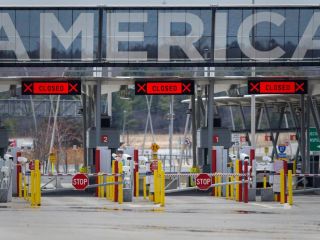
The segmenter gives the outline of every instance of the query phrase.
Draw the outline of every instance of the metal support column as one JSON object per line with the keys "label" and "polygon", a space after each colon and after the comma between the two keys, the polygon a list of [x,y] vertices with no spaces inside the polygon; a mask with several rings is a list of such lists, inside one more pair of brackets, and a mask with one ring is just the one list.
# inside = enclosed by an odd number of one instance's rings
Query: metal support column
{"label": "metal support column", "polygon": [[240,109],[241,117],[243,125],[243,129],[246,133],[246,138],[248,139],[248,143],[251,147],[251,141],[249,137],[249,134],[246,127],[246,122],[245,118],[246,120],[244,113],[243,106],[241,104],[239,105]]}
{"label": "metal support column", "polygon": [[197,137],[196,120],[195,97],[193,94],[191,97],[191,110],[192,118],[191,116],[192,134],[192,148],[193,166],[192,166],[193,168],[197,167]]}
{"label": "metal support column", "polygon": [[172,163],[172,145],[173,137],[174,117],[174,96],[170,96],[170,111],[169,116],[170,114],[169,132],[169,157],[170,167],[170,171],[171,173]]}
{"label": "metal support column", "polygon": [[252,149],[255,149],[256,143],[256,112],[255,95],[252,95],[251,98],[251,145]]}
{"label": "metal support column", "polygon": [[300,106],[301,110],[300,117],[301,120],[300,125],[300,132],[301,142],[300,147],[301,145],[300,151],[302,163],[302,173],[306,173],[306,137],[305,132],[306,134],[305,127],[305,97],[306,96],[302,95],[300,97]]}
{"label": "metal support column", "polygon": [[101,82],[98,78],[96,88],[96,96],[95,100],[96,100],[95,106],[96,114],[96,125],[95,123],[96,129],[96,146],[98,146],[100,145],[101,129]]}
{"label": "metal support column", "polygon": [[201,97],[202,97],[201,95],[202,91],[200,90],[201,91],[196,90],[197,96],[196,112],[196,126],[198,130],[201,126],[201,115],[202,117],[201,112]]}
{"label": "metal support column", "polygon": [[[282,107],[280,111],[280,116],[278,124],[278,128],[280,131],[282,123],[284,116],[285,111],[285,107]],[[277,145],[279,137],[280,133],[278,130],[276,133],[275,142]],[[277,157],[277,149],[273,149],[272,154],[272,156],[271,156],[273,160],[274,155],[276,154]]]}
{"label": "metal support column", "polygon": [[208,117],[207,121],[208,131],[208,145],[207,164],[211,163],[212,155],[212,151],[214,130],[214,80],[211,79],[209,83],[208,92],[208,102],[207,100],[208,108]]}
{"label": "metal support column", "polygon": [[272,144],[273,144],[273,148],[272,152],[278,153],[277,152],[277,145],[276,147],[277,142],[275,140],[274,135],[272,129],[271,122],[270,118],[269,111],[265,103],[263,104],[264,108],[264,112],[265,110],[268,125],[271,136]]}
{"label": "metal support column", "polygon": [[299,151],[301,149],[300,142],[301,144],[300,133],[298,129],[299,127],[299,121],[295,113],[293,106],[291,102],[289,102],[288,105],[290,110],[290,114],[294,124],[294,126],[296,129],[296,134],[297,138],[298,146],[296,153],[295,159],[298,159]]}
{"label": "metal support column", "polygon": [[305,153],[306,159],[305,163],[306,163],[305,167],[305,171],[306,173],[310,173],[310,130],[309,132],[310,126],[310,110],[312,106],[312,103],[310,98],[308,95],[307,99],[306,112],[306,143],[305,147],[306,151]]}
{"label": "metal support column", "polygon": [[87,149],[87,113],[87,105],[86,88],[86,84],[84,80],[82,83],[82,95],[83,117],[83,153],[84,163],[84,167],[86,167],[88,166]]}

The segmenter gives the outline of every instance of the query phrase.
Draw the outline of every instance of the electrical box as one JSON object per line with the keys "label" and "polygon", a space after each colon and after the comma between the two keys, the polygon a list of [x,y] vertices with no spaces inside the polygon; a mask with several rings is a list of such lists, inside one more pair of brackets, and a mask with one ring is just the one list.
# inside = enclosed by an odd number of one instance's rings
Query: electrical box
{"label": "electrical box", "polygon": [[[222,146],[227,149],[231,147],[232,146],[231,137],[231,131],[227,128],[214,128],[212,139],[213,139],[213,146]],[[197,132],[197,142],[198,148],[208,148],[208,129],[206,128],[199,128]]]}
{"label": "electrical box", "polygon": [[90,148],[95,148],[98,146],[106,146],[110,149],[115,149],[119,148],[120,142],[120,131],[116,129],[110,128],[102,128],[101,130],[99,139],[100,141],[101,142],[97,143],[96,138],[96,130],[95,128],[91,128],[87,130],[87,147]]}

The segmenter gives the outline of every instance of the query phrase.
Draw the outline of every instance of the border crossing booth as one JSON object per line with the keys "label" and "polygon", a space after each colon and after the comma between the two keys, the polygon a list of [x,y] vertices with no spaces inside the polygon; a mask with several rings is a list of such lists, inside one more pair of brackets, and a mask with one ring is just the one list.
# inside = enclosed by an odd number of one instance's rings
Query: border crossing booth
{"label": "border crossing booth", "polygon": [[[208,143],[208,132],[207,128],[200,128],[197,133],[197,138],[199,157],[199,166],[202,166],[203,172],[212,172],[212,169],[216,169],[216,173],[228,173],[228,168],[229,156],[228,158],[229,149],[232,145],[231,138],[231,133],[230,129],[226,128],[214,128],[213,144],[214,146],[216,156],[212,156],[212,159],[208,159],[208,152],[209,148]],[[223,182],[227,182],[227,176],[222,176]],[[214,161],[211,160],[215,158],[216,167],[213,167],[212,165]],[[225,186],[222,187],[224,196],[225,194]]]}
{"label": "border crossing booth", "polygon": [[[101,120],[101,126],[99,142],[97,144],[96,129],[93,127],[88,129],[87,131],[88,165],[92,168],[91,171],[94,172],[98,172],[102,170],[109,170],[111,173],[111,161],[112,153],[115,153],[120,146],[120,134],[119,130],[110,127],[110,121],[109,117],[107,122],[103,117]],[[95,153],[99,148],[103,149],[103,155],[100,156]],[[102,163],[107,161],[110,163],[108,167],[98,163],[98,158]],[[106,169],[101,169],[102,166],[106,167]],[[107,153],[104,149],[108,149]]]}

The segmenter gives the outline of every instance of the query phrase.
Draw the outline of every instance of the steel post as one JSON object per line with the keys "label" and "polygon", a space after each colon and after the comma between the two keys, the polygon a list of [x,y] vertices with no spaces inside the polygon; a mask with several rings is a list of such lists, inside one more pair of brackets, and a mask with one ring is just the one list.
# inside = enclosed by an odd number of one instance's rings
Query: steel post
{"label": "steel post", "polygon": [[307,98],[306,113],[306,143],[305,148],[306,150],[305,155],[306,153],[305,166],[305,173],[310,173],[310,130],[309,132],[310,126],[310,109],[312,106],[311,100],[308,96]]}
{"label": "steel post", "polygon": [[82,95],[83,117],[83,153],[84,163],[84,167],[86,167],[88,166],[87,151],[87,134],[86,136],[87,128],[87,103],[86,88],[86,84],[84,80],[82,83]]}
{"label": "steel post", "polygon": [[301,110],[300,117],[301,120],[300,125],[300,136],[301,138],[300,151],[302,163],[302,173],[305,173],[306,171],[306,154],[305,156],[306,151],[305,146],[306,148],[306,143],[305,126],[305,99],[304,95],[301,95],[300,98],[300,106]]}
{"label": "steel post", "polygon": [[96,146],[98,146],[100,145],[101,129],[101,81],[99,80],[97,80],[96,91],[96,99],[95,97],[96,103],[95,102],[96,110],[96,125]]}
{"label": "steel post", "polygon": [[192,166],[193,168],[197,167],[197,137],[196,120],[195,103],[195,97],[193,94],[191,97],[191,110],[192,118],[191,116],[192,132],[192,148],[193,166]]}
{"label": "steel post", "polygon": [[266,115],[267,121],[271,136],[271,138],[273,146],[273,151],[271,151],[277,153],[277,148],[276,144],[278,143],[275,142],[274,135],[272,129],[271,122],[270,118],[269,111],[265,103],[263,104]]}
{"label": "steel post", "polygon": [[207,121],[208,131],[208,137],[207,135],[208,141],[207,139],[208,145],[208,149],[207,164],[211,163],[212,155],[213,138],[214,132],[214,81],[212,80],[211,79],[209,83],[208,94],[208,102],[207,100],[208,108],[208,117]]}

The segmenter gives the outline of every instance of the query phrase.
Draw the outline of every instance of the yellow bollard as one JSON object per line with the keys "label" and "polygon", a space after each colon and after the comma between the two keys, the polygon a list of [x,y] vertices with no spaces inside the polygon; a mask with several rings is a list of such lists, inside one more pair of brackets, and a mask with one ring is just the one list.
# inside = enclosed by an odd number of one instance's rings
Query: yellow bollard
{"label": "yellow bollard", "polygon": [[[218,188],[218,197],[221,197],[221,191],[222,193],[221,189],[222,191],[221,185],[220,185],[216,188]],[[218,183],[220,184],[221,182],[221,180],[222,176],[218,176]]]}
{"label": "yellow bollard", "polygon": [[143,198],[146,199],[147,199],[147,191],[146,180],[146,176],[144,176],[143,179]]}
{"label": "yellow bollard", "polygon": [[123,171],[123,167],[122,162],[120,162],[118,163],[118,167],[119,171],[118,169],[119,174],[118,181],[119,182],[118,189],[118,203],[121,204],[123,203],[123,177],[122,178]]}
{"label": "yellow bollard", "polygon": [[[105,194],[105,185],[102,185],[101,188],[101,198],[104,198]],[[101,184],[104,184],[105,182],[105,178],[103,174],[101,176]]]}
{"label": "yellow bollard", "polygon": [[230,199],[233,200],[234,200],[234,184],[231,182],[234,182],[234,176],[231,176],[231,180],[230,191]]}
{"label": "yellow bollard", "polygon": [[149,201],[154,201],[154,196],[151,192],[149,195]]}
{"label": "yellow bollard", "polygon": [[284,181],[285,177],[284,173],[284,169],[281,169],[280,172],[280,203],[283,204],[285,203],[285,186]]}
{"label": "yellow bollard", "polygon": [[267,187],[267,178],[268,177],[264,176],[263,181],[263,188],[266,189]]}
{"label": "yellow bollard", "polygon": [[26,176],[24,173],[23,178],[23,186],[24,190],[23,191],[24,199],[27,200],[28,200],[27,184],[27,182]]}
{"label": "yellow bollard", "polygon": [[[214,196],[218,197],[218,187],[216,187],[218,186],[214,187]],[[218,183],[218,176],[214,176],[215,182],[216,183]]]}
{"label": "yellow bollard", "polygon": [[35,204],[36,206],[40,206],[41,204],[41,177],[40,166],[40,162],[39,160],[35,160]]}
{"label": "yellow bollard", "polygon": [[109,180],[109,176],[106,176],[106,185],[107,183],[106,188],[106,199],[109,199],[109,184],[108,186]]}
{"label": "yellow bollard", "polygon": [[34,185],[35,174],[34,170],[31,170],[30,189],[31,187],[30,194],[31,192],[30,198],[30,202],[31,206],[34,206],[35,204],[35,189],[34,191],[35,187]]}
{"label": "yellow bollard", "polygon": [[293,174],[296,174],[296,160],[294,160],[293,163]]}
{"label": "yellow bollard", "polygon": [[18,175],[19,181],[19,195],[18,193],[19,198],[22,198],[22,187],[23,189],[22,182],[22,172],[19,172],[19,177]]}
{"label": "yellow bollard", "polygon": [[[112,200],[112,188],[111,190],[112,186],[113,185],[108,185],[108,193],[109,191],[108,195],[108,199],[111,200]],[[112,177],[110,176],[108,176],[108,183],[110,184],[112,181]]]}
{"label": "yellow bollard", "polygon": [[[235,200],[238,201],[239,201],[240,185],[238,184],[236,184],[236,193]],[[240,173],[239,172],[239,160],[236,160],[236,167],[235,171],[236,169],[236,174]],[[236,182],[239,182],[240,181],[240,177],[237,175],[235,178]]]}
{"label": "yellow bollard", "polygon": [[98,187],[97,188],[98,193],[97,194],[99,199],[100,197],[100,185],[99,187],[100,183],[100,179],[101,181],[100,174],[101,173],[98,173],[97,180]]}
{"label": "yellow bollard", "polygon": [[139,172],[136,172],[135,174],[136,186],[136,190],[135,188],[136,192],[135,193],[136,197],[139,197]]}
{"label": "yellow bollard", "polygon": [[[115,198],[114,194],[115,184],[114,186],[115,177],[113,176],[111,176],[111,182],[112,184],[110,186],[111,193],[110,198],[111,196],[111,201],[114,201],[114,196]],[[115,172],[115,165],[113,160],[112,165],[112,174],[116,173]]]}
{"label": "yellow bollard", "polygon": [[165,205],[165,173],[162,169],[161,171],[161,206],[164,207]]}
{"label": "yellow bollard", "polygon": [[154,170],[154,201],[155,203],[159,203],[159,196],[158,191],[159,193],[158,187],[159,189],[158,182],[158,170]]}
{"label": "yellow bollard", "polygon": [[293,195],[292,180],[292,170],[289,170],[288,173],[288,182],[287,180],[288,188],[288,201],[289,205],[293,205]]}
{"label": "yellow bollard", "polygon": [[226,188],[226,199],[229,199],[229,190],[230,186],[229,181],[230,183],[229,179],[229,175],[227,178],[228,185],[227,183]]}
{"label": "yellow bollard", "polygon": [[158,203],[160,203],[161,205],[162,201],[162,196],[164,193],[163,194],[162,181],[162,174],[163,170],[162,167],[162,163],[160,160],[158,163],[158,174],[157,178],[158,182]]}

